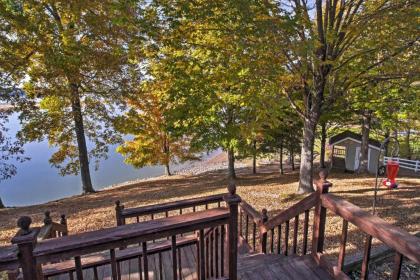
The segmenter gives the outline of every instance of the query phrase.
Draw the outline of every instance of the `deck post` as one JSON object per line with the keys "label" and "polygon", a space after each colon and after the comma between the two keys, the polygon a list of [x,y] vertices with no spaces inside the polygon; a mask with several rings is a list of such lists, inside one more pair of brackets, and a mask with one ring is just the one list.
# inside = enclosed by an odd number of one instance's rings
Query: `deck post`
{"label": "deck post", "polygon": [[24,280],[43,280],[41,266],[36,263],[36,259],[33,255],[33,251],[36,245],[37,241],[37,236],[40,229],[31,229],[30,225],[32,222],[31,218],[27,216],[23,216],[18,219],[17,224],[20,229],[16,235],[11,240],[12,244],[16,244],[18,248],[18,258],[22,271]]}
{"label": "deck post", "polygon": [[115,203],[115,210],[117,226],[120,226],[125,224],[125,221],[122,216],[122,210],[124,209],[124,205],[121,205],[120,201],[118,199]]}
{"label": "deck post", "polygon": [[317,260],[317,253],[322,253],[323,249],[325,233],[326,213],[326,208],[322,206],[321,201],[321,195],[329,192],[329,188],[333,185],[327,181],[327,174],[326,170],[321,170],[319,174],[320,179],[315,182],[316,186],[316,191],[318,194],[318,201],[315,207],[314,218],[313,232],[312,247],[312,254]]}
{"label": "deck post", "polygon": [[230,215],[228,226],[228,235],[227,233],[228,240],[227,245],[228,243],[227,265],[229,273],[228,276],[229,280],[237,280],[237,265],[238,243],[238,205],[241,201],[241,199],[236,193],[236,188],[235,184],[232,180],[228,186],[229,194],[223,197],[229,209]]}
{"label": "deck post", "polygon": [[[261,249],[260,247],[260,252],[266,254],[267,252],[267,240],[268,234],[267,232],[261,233],[261,229],[260,231],[260,243]],[[264,209],[266,208],[262,209],[262,214],[261,216],[262,220],[261,219],[262,224],[266,223],[268,219],[267,210],[268,209]]]}
{"label": "deck post", "polygon": [[61,225],[65,226],[66,230],[66,231],[62,233],[62,236],[67,236],[68,234],[68,230],[67,219],[65,215],[66,214],[62,214],[61,216],[60,223]]}

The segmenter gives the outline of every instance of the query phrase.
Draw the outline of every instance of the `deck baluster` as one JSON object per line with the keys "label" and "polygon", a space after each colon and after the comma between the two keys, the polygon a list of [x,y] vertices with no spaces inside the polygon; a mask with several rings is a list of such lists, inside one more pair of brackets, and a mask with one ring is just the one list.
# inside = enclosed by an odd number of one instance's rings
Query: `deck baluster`
{"label": "deck baluster", "polygon": [[363,280],[364,280],[368,279],[368,275],[369,271],[368,267],[369,265],[371,248],[372,240],[372,236],[368,235],[366,238],[364,249],[364,253],[361,271],[361,275],[360,279]]}
{"label": "deck baluster", "polygon": [[396,280],[399,279],[401,271],[401,268],[403,260],[403,255],[397,252],[396,253],[394,259],[394,266],[392,276],[392,280]]}
{"label": "deck baluster", "polygon": [[239,222],[239,235],[243,237],[243,213],[242,209],[240,209]]}
{"label": "deck baluster", "polygon": [[140,256],[138,256],[138,263],[137,261],[138,268],[138,272],[140,280],[144,279],[143,278],[142,267],[142,259],[141,261],[142,257]]}
{"label": "deck baluster", "polygon": [[253,234],[252,232],[253,238],[253,251],[257,250],[256,249],[256,224],[257,223],[253,222]]}
{"label": "deck baluster", "polygon": [[177,251],[176,244],[176,237],[174,234],[171,238],[172,242],[171,244],[172,258],[173,277],[174,280],[177,280],[177,254],[176,249]]}
{"label": "deck baluster", "polygon": [[297,241],[298,233],[299,219],[299,215],[297,215],[294,220],[294,224],[293,247],[293,254],[296,254],[297,252]]}
{"label": "deck baluster", "polygon": [[348,221],[344,219],[343,220],[342,231],[340,249],[338,261],[338,270],[341,271],[343,267],[345,258],[345,252],[347,239],[348,225]]}
{"label": "deck baluster", "polygon": [[217,226],[215,229],[215,269],[216,277],[219,277],[219,230]]}
{"label": "deck baluster", "polygon": [[110,252],[111,263],[112,277],[113,280],[117,280],[118,278],[119,273],[117,271],[117,264],[116,260],[115,249],[111,249]]}
{"label": "deck baluster", "polygon": [[248,244],[249,236],[249,218],[248,214],[246,214],[246,218],[245,229],[245,239]]}
{"label": "deck baluster", "polygon": [[280,254],[281,252],[281,225],[278,225],[277,228],[277,254]]}
{"label": "deck baluster", "polygon": [[[265,254],[267,253],[267,239],[268,235],[267,232],[261,233],[261,230],[260,233],[260,243],[261,249],[260,251]],[[262,211],[261,216],[263,225],[268,220],[267,209],[263,208]],[[254,248],[254,252],[255,250],[255,238],[256,224],[254,221],[254,242],[253,244]]]}
{"label": "deck baluster", "polygon": [[225,227],[223,224],[221,227],[221,235],[220,239],[221,243],[221,252],[220,250],[221,258],[220,262],[221,264],[221,276],[222,278],[225,274]]}
{"label": "deck baluster", "polygon": [[274,228],[270,230],[271,234],[270,247],[270,252],[273,253],[274,253],[274,242],[275,230]]}
{"label": "deck baluster", "polygon": [[148,265],[147,248],[147,242],[142,242],[143,259],[143,263],[144,279],[147,280],[149,279],[149,270]]}
{"label": "deck baluster", "polygon": [[162,253],[160,252],[158,253],[159,269],[159,279],[162,280],[163,280],[163,270],[162,257]]}
{"label": "deck baluster", "polygon": [[211,277],[214,277],[214,242],[213,229],[210,233],[210,273]]}
{"label": "deck baluster", "polygon": [[93,266],[94,280],[99,280],[98,274],[98,270],[96,265],[94,268]]}
{"label": "deck baluster", "polygon": [[205,272],[205,247],[204,238],[205,238],[203,229],[200,229],[199,234],[199,253],[198,257],[199,267],[199,276],[200,280],[204,280],[206,279]]}
{"label": "deck baluster", "polygon": [[[83,274],[81,260],[80,256],[77,256],[74,258],[76,271],[76,276],[78,280],[83,280]],[[115,280],[117,279],[115,278],[114,278]]]}
{"label": "deck baluster", "polygon": [[286,221],[285,224],[285,235],[284,248],[285,246],[283,254],[286,256],[288,255],[288,247],[289,231],[289,221]]}
{"label": "deck baluster", "polygon": [[303,255],[306,255],[307,251],[308,232],[309,220],[309,211],[311,210],[305,210],[303,233]]}

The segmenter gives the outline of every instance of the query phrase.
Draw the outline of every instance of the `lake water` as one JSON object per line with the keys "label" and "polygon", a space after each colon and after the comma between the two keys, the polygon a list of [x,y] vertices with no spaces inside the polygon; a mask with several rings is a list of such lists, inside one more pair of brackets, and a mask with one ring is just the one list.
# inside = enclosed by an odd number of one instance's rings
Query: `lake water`
{"label": "lake water", "polygon": [[[9,179],[0,182],[0,196],[6,206],[22,206],[42,203],[73,195],[80,194],[82,190],[80,176],[67,176],[63,177],[59,175],[58,169],[51,167],[48,161],[53,152],[46,141],[38,143],[29,143],[24,146],[25,151],[25,155],[32,159],[22,163],[17,163],[17,175]],[[91,175],[94,187],[98,190],[110,185],[132,180],[159,176],[164,174],[164,168],[161,166],[153,166],[136,169],[131,166],[124,163],[121,155],[115,152],[115,146],[110,148],[109,159],[101,161],[98,172],[94,170],[94,166],[91,166]],[[19,128],[19,123],[16,116],[12,116],[7,126],[11,129],[7,134],[14,135]],[[170,167],[173,171],[186,168],[192,163],[186,163]]]}

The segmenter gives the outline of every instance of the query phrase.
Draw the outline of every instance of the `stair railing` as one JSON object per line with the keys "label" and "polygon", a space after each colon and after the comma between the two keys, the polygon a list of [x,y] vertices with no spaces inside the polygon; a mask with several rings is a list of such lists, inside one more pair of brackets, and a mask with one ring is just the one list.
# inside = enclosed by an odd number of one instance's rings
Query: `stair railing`
{"label": "stair railing", "polygon": [[[302,220],[304,226],[301,226],[302,242],[300,253],[303,255],[307,254],[308,250],[308,235],[310,219],[310,213],[315,207],[319,199],[319,195],[316,193],[312,193],[295,204],[269,219],[267,215],[267,210],[264,208],[262,214],[264,222],[260,225],[261,239],[261,253],[273,253],[286,255],[293,254],[298,254],[299,248],[298,238],[299,234],[299,225]],[[292,223],[293,229],[293,236],[290,235],[290,227]],[[291,253],[289,244],[292,236],[292,246]],[[299,219],[303,214],[303,220]]]}

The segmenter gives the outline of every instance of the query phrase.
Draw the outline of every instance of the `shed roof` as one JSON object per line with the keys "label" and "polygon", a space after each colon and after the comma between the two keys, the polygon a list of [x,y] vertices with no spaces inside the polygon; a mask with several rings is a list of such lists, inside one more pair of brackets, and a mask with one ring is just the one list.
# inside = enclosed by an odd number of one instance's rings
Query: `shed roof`
{"label": "shed roof", "polygon": [[[329,143],[330,145],[334,145],[346,139],[350,139],[355,141],[361,143],[362,139],[362,135],[360,134],[358,134],[348,130],[333,136],[330,138]],[[380,148],[381,144],[378,140],[376,140],[369,138],[369,145],[378,148]]]}

